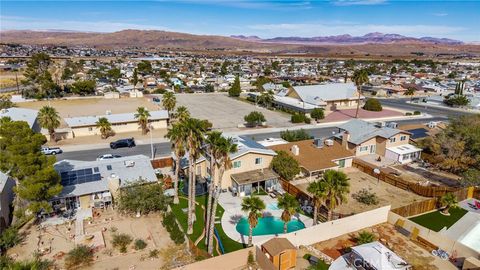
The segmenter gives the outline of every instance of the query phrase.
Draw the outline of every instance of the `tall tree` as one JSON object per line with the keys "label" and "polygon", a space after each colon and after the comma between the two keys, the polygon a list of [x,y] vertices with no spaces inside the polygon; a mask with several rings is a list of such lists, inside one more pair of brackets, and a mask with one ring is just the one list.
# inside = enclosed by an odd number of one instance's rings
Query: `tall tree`
{"label": "tall tree", "polygon": [[49,69],[52,63],[52,61],[49,55],[45,53],[38,53],[33,55],[28,62],[24,73],[25,79],[22,83],[32,86],[34,91],[36,92],[35,96],[42,97],[48,96],[50,91],[54,89],[55,85],[50,74]]}
{"label": "tall tree", "polygon": [[349,192],[349,179],[346,174],[340,171],[332,170],[328,170],[324,172],[321,183],[323,186],[324,194],[324,200],[326,201],[328,210],[328,221],[332,220],[333,210],[339,205],[347,201],[347,197],[346,196]]}
{"label": "tall tree", "polygon": [[39,111],[38,116],[38,120],[41,127],[47,129],[49,133],[51,142],[52,141],[56,141],[55,134],[55,129],[59,127],[60,125],[60,117],[56,109],[50,106],[43,106]]}
{"label": "tall tree", "polygon": [[360,106],[360,102],[362,91],[362,86],[367,83],[369,82],[368,74],[366,70],[364,69],[360,69],[362,70],[356,70],[353,75],[353,81],[355,84],[357,88],[358,99],[357,100],[357,106],[356,111],[355,118],[358,118],[358,114]]}
{"label": "tall tree", "polygon": [[413,87],[408,87],[406,91],[405,90],[404,95],[412,97],[411,98],[412,101],[413,97],[415,94],[416,89]]}
{"label": "tall tree", "polygon": [[196,174],[195,170],[196,166],[196,160],[200,157],[201,151],[201,147],[203,143],[206,130],[205,126],[203,121],[198,119],[192,118],[188,118],[181,124],[184,126],[186,139],[186,146],[188,150],[189,164],[189,182],[188,186],[189,190],[188,211],[188,221],[187,234],[193,234],[193,225],[194,221],[193,218],[195,214],[195,198]]}
{"label": "tall tree", "polygon": [[221,182],[223,178],[224,172],[232,167],[232,163],[230,158],[230,154],[237,152],[238,148],[232,138],[227,138],[222,136],[217,143],[216,160],[218,168],[218,177],[214,178],[215,182],[214,183],[215,187],[213,191],[214,196],[211,214],[209,218],[209,222],[208,235],[209,238],[208,243],[208,250],[209,254],[213,254],[213,238],[215,222],[216,211],[218,204],[220,193],[221,186]]}
{"label": "tall tree", "polygon": [[287,193],[281,197],[278,198],[278,207],[283,210],[282,215],[281,213],[281,218],[284,223],[284,233],[287,233],[288,226],[287,226],[290,221],[292,216],[296,214],[299,208],[299,203],[296,198],[288,193]]}
{"label": "tall tree", "polygon": [[173,116],[175,120],[179,122],[183,122],[190,118],[190,113],[186,107],[184,106],[179,106],[176,111],[174,115]]}
{"label": "tall tree", "polygon": [[150,115],[149,111],[144,107],[138,107],[136,112],[134,115],[135,119],[137,119],[140,127],[142,130],[142,134],[145,135],[149,130],[148,123]]}
{"label": "tall tree", "polygon": [[270,91],[265,91],[259,95],[261,96],[258,97],[258,102],[263,105],[268,109],[272,104],[274,101],[274,94],[272,90],[268,90]]}
{"label": "tall tree", "polygon": [[319,224],[318,223],[318,213],[321,206],[324,202],[324,189],[320,181],[314,181],[309,184],[307,188],[307,191],[312,195],[314,203],[314,207],[313,212],[314,213],[313,218],[313,225]]}
{"label": "tall tree", "polygon": [[139,81],[137,69],[135,68],[133,72],[133,73],[132,77],[131,82],[133,85],[133,89],[135,92],[136,86],[137,85]]}
{"label": "tall tree", "polygon": [[173,200],[174,204],[179,204],[178,191],[179,174],[180,168],[180,161],[184,156],[186,151],[185,146],[186,142],[185,141],[186,137],[184,127],[181,123],[175,123],[169,128],[165,137],[169,139],[172,143],[172,147],[175,155],[177,159],[177,163],[175,165],[174,191],[174,198]]}
{"label": "tall tree", "polygon": [[176,103],[176,98],[173,92],[167,92],[163,94],[162,101],[162,106],[163,106],[165,110],[167,110],[169,118],[171,118],[171,112],[175,109]]}
{"label": "tall tree", "polygon": [[258,222],[258,218],[261,213],[266,207],[264,202],[258,197],[247,197],[243,199],[241,206],[241,210],[245,212],[248,212],[249,234],[248,242],[248,246],[252,246],[252,239],[253,229],[257,226]]}
{"label": "tall tree", "polygon": [[96,123],[96,127],[100,130],[102,140],[103,139],[105,139],[109,137],[113,132],[111,123],[110,123],[106,117],[100,117]]}
{"label": "tall tree", "polygon": [[239,76],[236,76],[233,84],[229,90],[228,91],[229,96],[234,97],[239,97],[241,92],[241,88],[240,83]]}

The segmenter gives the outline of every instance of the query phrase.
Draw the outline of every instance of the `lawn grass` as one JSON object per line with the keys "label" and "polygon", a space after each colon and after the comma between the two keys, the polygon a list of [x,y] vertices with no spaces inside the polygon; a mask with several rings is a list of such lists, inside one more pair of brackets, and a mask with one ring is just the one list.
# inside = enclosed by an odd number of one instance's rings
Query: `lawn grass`
{"label": "lawn grass", "polygon": [[[311,265],[306,269],[309,270],[328,270],[330,266],[330,265],[324,262],[323,260],[319,259],[317,264],[313,265]],[[302,257],[306,260],[309,260],[312,255],[310,254],[306,254]]]}
{"label": "lawn grass", "polygon": [[441,215],[440,211],[431,212],[417,217],[410,218],[410,220],[418,224],[437,232],[444,228],[445,226],[448,228],[455,224],[459,219],[465,215],[469,211],[459,207],[449,209],[450,216]]}
{"label": "lawn grass", "polygon": [[[194,243],[202,233],[205,224],[203,210],[200,206],[205,206],[207,203],[208,197],[205,195],[201,196],[197,196],[196,201],[200,204],[196,206],[196,220],[194,224],[193,231],[192,235],[187,235]],[[187,226],[188,218],[187,214],[182,209],[188,208],[188,199],[184,197],[180,197],[177,205],[173,204],[171,205],[172,211],[175,215],[185,232],[187,231]],[[235,241],[227,236],[222,228],[221,224],[214,224],[217,230],[220,238],[224,247],[225,253],[232,252],[244,248],[244,245]],[[216,210],[216,215],[219,219],[223,216],[224,210],[219,203]],[[201,249],[206,250],[205,240],[203,239],[198,243],[197,247]],[[217,253],[214,248],[214,255],[218,255]],[[215,237],[213,242],[216,243]]]}

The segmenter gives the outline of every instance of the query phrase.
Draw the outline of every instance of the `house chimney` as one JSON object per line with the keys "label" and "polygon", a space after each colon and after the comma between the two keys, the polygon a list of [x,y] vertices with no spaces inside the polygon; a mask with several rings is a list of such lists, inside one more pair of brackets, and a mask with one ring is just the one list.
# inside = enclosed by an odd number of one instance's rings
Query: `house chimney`
{"label": "house chimney", "polygon": [[293,145],[291,148],[291,152],[296,156],[300,155],[299,154],[299,147],[297,145]]}
{"label": "house chimney", "polygon": [[342,147],[343,147],[348,150],[348,142],[350,138],[350,135],[348,131],[344,131],[344,133],[342,135]]}

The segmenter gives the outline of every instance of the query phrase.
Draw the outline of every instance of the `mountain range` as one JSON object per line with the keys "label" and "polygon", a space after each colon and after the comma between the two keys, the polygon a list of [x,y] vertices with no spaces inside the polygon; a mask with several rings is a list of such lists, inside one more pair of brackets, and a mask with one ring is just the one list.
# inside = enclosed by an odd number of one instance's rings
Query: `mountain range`
{"label": "mountain range", "polygon": [[386,34],[375,32],[360,36],[352,36],[348,34],[332,36],[302,37],[279,37],[264,39],[254,36],[233,35],[232,38],[255,42],[270,43],[293,44],[302,44],[306,45],[317,44],[362,44],[373,43],[377,44],[402,43],[428,43],[443,44],[456,45],[463,44],[462,41],[444,38],[424,37],[419,38],[409,37],[397,34]]}

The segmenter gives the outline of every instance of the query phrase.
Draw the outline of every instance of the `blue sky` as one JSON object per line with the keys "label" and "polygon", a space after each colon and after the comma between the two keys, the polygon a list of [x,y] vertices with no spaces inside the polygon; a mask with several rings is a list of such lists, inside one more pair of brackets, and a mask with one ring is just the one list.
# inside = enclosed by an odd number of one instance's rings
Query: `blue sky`
{"label": "blue sky", "polygon": [[197,34],[236,35],[255,35],[265,38],[279,36],[303,36],[307,37],[345,34],[362,35],[371,32],[393,33],[417,37],[427,36],[452,38],[467,41],[480,41],[480,1],[416,1],[370,0],[280,1],[226,0],[193,0],[171,1],[166,0],[148,1],[10,1],[0,0],[0,30],[25,29],[43,30],[48,29],[57,29],[100,32],[110,32],[126,29],[152,29],[183,32]]}

